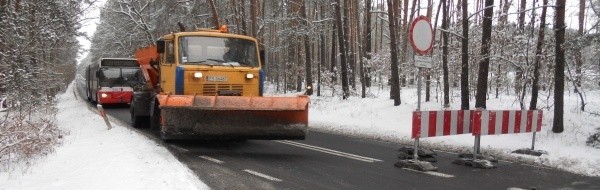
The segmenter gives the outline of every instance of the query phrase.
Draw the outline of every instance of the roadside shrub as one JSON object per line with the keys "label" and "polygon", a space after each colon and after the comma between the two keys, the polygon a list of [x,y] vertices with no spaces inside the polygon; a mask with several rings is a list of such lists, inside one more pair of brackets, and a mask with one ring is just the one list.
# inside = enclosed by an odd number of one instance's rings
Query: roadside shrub
{"label": "roadside shrub", "polygon": [[597,132],[589,137],[587,141],[586,142],[588,146],[594,147],[600,149],[600,128],[596,128]]}
{"label": "roadside shrub", "polygon": [[59,143],[63,133],[57,126],[55,117],[57,110],[51,103],[37,106],[19,106],[10,108],[0,113],[0,170],[9,172],[14,164],[24,164],[29,165],[34,158],[53,152],[55,146]]}

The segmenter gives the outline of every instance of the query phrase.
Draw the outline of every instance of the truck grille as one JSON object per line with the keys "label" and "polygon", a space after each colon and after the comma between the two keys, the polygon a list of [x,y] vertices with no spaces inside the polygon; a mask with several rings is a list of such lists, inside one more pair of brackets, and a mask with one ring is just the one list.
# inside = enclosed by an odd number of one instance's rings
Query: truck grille
{"label": "truck grille", "polygon": [[217,92],[222,91],[239,91],[242,96],[243,94],[243,85],[222,84],[221,84],[204,84],[203,87],[203,95],[208,95],[213,96],[217,94]]}

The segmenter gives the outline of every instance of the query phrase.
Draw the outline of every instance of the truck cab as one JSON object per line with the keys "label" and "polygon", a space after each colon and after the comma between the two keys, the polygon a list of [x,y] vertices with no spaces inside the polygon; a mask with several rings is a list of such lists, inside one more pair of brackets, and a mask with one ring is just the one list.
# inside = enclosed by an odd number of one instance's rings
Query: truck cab
{"label": "truck cab", "polygon": [[194,32],[183,32],[164,36],[157,44],[159,53],[161,54],[159,64],[161,74],[159,84],[161,92],[168,94],[183,95],[199,95],[212,96],[216,95],[225,96],[258,96],[262,95],[261,66],[260,53],[256,39],[245,36],[224,33],[212,31],[198,31]]}

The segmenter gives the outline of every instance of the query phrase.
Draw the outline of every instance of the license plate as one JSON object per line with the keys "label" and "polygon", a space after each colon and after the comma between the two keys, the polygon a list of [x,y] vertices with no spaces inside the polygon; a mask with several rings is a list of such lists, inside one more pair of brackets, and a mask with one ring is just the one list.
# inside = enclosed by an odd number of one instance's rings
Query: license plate
{"label": "license plate", "polygon": [[223,82],[227,81],[227,77],[225,76],[207,76],[207,81],[214,82]]}

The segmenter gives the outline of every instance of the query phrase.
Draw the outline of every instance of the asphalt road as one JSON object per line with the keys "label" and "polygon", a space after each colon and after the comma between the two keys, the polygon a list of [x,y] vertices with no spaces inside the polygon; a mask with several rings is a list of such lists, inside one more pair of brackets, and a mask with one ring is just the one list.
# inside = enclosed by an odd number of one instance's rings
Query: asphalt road
{"label": "asphalt road", "polygon": [[[512,188],[525,189],[600,189],[600,177],[587,177],[559,170],[500,161],[496,169],[479,169],[451,164],[458,156],[453,153],[438,152],[437,158],[438,162],[433,164],[438,168],[438,172],[420,172],[403,169],[393,166],[397,160],[398,148],[404,145],[310,131],[305,141],[177,141],[169,143],[162,142],[155,131],[132,128],[170,150],[180,161],[188,166],[201,180],[214,189],[508,189]],[[129,111],[126,106],[105,108],[109,115],[126,124],[130,122]],[[83,82],[78,81],[79,91],[84,98]]]}

